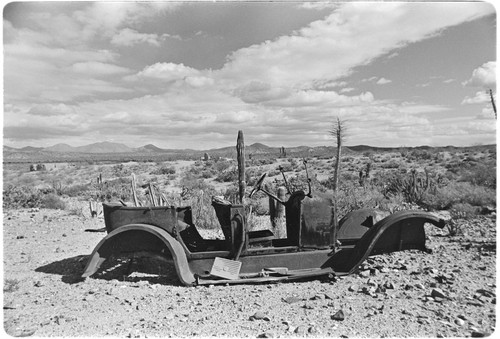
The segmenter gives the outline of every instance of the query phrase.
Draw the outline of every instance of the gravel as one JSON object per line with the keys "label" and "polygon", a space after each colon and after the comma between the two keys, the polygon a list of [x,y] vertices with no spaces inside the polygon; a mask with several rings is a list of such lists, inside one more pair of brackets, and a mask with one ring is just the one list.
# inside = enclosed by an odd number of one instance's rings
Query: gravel
{"label": "gravel", "polygon": [[449,237],[446,230],[426,226],[430,238],[426,244],[433,249],[432,255],[414,250],[370,257],[364,264],[361,273],[338,279],[252,285],[186,287],[179,284],[172,265],[145,258],[133,264],[132,273],[126,276],[126,260],[116,260],[107,264],[107,272],[84,280],[80,278],[90,253],[105,234],[83,231],[103,227],[103,220],[56,210],[26,210],[4,210],[4,330],[12,336],[104,337],[108,336],[133,338],[152,337],[323,337],[479,337],[491,334],[495,330],[496,284],[495,217],[483,216],[466,223],[467,236]]}

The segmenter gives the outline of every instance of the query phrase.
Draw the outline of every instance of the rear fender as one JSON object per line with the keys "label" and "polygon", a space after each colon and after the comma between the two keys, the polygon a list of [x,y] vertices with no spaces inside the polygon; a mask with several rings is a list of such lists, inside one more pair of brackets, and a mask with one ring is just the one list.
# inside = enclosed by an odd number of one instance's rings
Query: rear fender
{"label": "rear fender", "polygon": [[178,277],[183,284],[187,285],[191,285],[195,283],[195,278],[189,267],[186,255],[181,244],[166,231],[158,227],[146,224],[130,224],[116,229],[103,238],[95,248],[92,253],[82,276],[83,278],[88,277],[96,273],[104,261],[113,255],[117,255],[121,253],[130,253],[143,251],[156,253],[165,256],[172,256]]}
{"label": "rear fender", "polygon": [[383,219],[370,228],[368,230],[356,244],[353,249],[337,252],[330,261],[335,271],[344,272],[350,274],[357,270],[359,266],[368,256],[372,255],[392,252],[410,249],[416,249],[429,252],[425,245],[425,234],[424,223],[430,223],[442,229],[445,225],[445,221],[428,212],[418,211],[399,211]]}

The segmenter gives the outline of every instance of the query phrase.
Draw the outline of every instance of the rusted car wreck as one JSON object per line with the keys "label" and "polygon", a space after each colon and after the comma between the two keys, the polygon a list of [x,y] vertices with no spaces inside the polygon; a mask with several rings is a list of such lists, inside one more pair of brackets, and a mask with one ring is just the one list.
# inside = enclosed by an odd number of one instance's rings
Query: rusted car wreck
{"label": "rusted car wreck", "polygon": [[309,192],[300,191],[292,192],[284,202],[263,188],[264,174],[257,183],[251,193],[261,190],[284,206],[286,221],[286,238],[277,238],[271,230],[249,231],[246,212],[244,204],[233,204],[215,197],[212,202],[225,239],[203,239],[193,221],[191,207],[131,207],[118,204],[104,204],[103,208],[107,235],[94,249],[82,276],[88,277],[96,273],[104,261],[113,256],[147,253],[173,261],[179,279],[183,285],[229,284],[286,281],[325,276],[337,276],[353,274],[367,257],[373,255],[411,249],[427,251],[424,224],[428,223],[443,228],[446,222],[430,213],[419,211],[399,211],[376,222],[377,210],[365,209],[350,212],[339,222],[338,231],[334,233],[331,208],[324,209],[320,212],[309,209],[305,212],[303,207],[312,196],[309,184]]}

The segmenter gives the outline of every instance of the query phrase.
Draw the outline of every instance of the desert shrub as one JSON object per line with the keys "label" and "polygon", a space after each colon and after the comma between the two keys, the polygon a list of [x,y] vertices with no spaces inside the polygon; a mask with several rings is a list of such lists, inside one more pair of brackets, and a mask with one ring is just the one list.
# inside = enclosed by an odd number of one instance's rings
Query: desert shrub
{"label": "desert shrub", "polygon": [[193,215],[193,221],[197,227],[208,229],[221,228],[212,205],[212,196],[220,195],[220,192],[217,192],[214,187],[203,180],[194,178],[187,173],[182,179],[180,183],[183,189],[182,200],[182,204],[191,206]]}
{"label": "desert shrub", "polygon": [[151,172],[150,174],[155,175],[169,175],[177,173],[175,167],[171,166],[163,166],[161,167],[156,169]]}
{"label": "desert shrub", "polygon": [[269,215],[269,203],[267,195],[264,197],[251,199],[247,200],[247,206],[251,206],[252,211],[255,215],[260,216]]}
{"label": "desert shrub", "polygon": [[[289,162],[287,163],[283,163],[278,167],[275,169],[279,172],[278,173],[280,172],[279,169],[281,166],[282,171],[285,172],[290,172],[295,171],[293,170],[297,167],[296,163],[298,162],[294,161],[294,163]],[[294,160],[295,159],[288,159],[290,160]]]}
{"label": "desert shrub", "polygon": [[339,216],[342,216],[354,210],[364,208],[374,208],[380,205],[384,200],[384,196],[376,186],[371,185],[367,185],[364,187],[360,187],[356,182],[342,182],[339,186],[335,199],[337,204],[337,208]]}
{"label": "desert shrub", "polygon": [[66,203],[57,195],[53,193],[49,193],[44,196],[41,201],[41,207],[47,208],[50,209],[57,209],[64,210],[66,207]]}
{"label": "desert shrub", "polygon": [[31,186],[19,186],[9,185],[6,187],[4,187],[3,194],[3,208],[29,208],[40,207],[42,201],[43,195],[41,191]]}
{"label": "desert shrub", "polygon": [[380,165],[381,168],[390,169],[399,168],[401,165],[399,161],[392,159],[391,160]]}
{"label": "desert shrub", "polygon": [[232,166],[232,162],[227,160],[220,160],[215,162],[214,166],[217,172],[222,172],[228,169]]}
{"label": "desert shrub", "polygon": [[89,198],[99,201],[103,202],[108,201],[118,200],[129,201],[131,200],[131,183],[130,179],[120,178],[113,180],[109,180],[101,184],[95,186],[88,191]]}
{"label": "desert shrub", "polygon": [[447,185],[439,188],[432,194],[425,194],[423,198],[423,205],[429,209],[440,210],[449,209],[458,204],[467,204],[473,206],[487,206],[496,205],[496,194],[495,190],[486,187],[474,185],[468,182],[451,182]]}
{"label": "desert shrub", "polygon": [[425,205],[424,200],[427,197],[435,194],[440,182],[440,177],[431,175],[426,169],[424,174],[420,173],[413,169],[410,173],[393,173],[392,176],[387,179],[383,192],[384,196],[388,198],[395,195],[400,194],[404,197],[406,202],[410,204],[415,204],[420,206]]}
{"label": "desert shrub", "polygon": [[467,169],[462,169],[459,173],[461,181],[469,182],[475,185],[487,187],[494,189],[496,188],[496,167],[494,162],[483,164],[477,164],[477,165]]}
{"label": "desert shrub", "polygon": [[223,171],[218,173],[218,174],[215,178],[216,181],[221,182],[234,182],[238,180],[238,171],[236,166],[233,166]]}
{"label": "desert shrub", "polygon": [[426,150],[421,150],[415,149],[410,152],[410,157],[417,161],[420,160],[430,160],[432,157],[433,156],[431,152]]}

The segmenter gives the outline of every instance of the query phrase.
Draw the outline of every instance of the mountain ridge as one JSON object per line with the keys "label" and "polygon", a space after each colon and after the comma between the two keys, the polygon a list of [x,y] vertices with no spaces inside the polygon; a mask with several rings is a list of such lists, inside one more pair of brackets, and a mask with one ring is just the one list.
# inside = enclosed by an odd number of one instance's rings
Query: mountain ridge
{"label": "mountain ridge", "polygon": [[[140,147],[133,148],[129,147],[122,143],[105,141],[82,146],[74,147],[64,143],[60,143],[47,147],[35,147],[29,146],[18,148],[4,145],[3,148],[4,153],[19,152],[38,152],[61,153],[84,153],[93,154],[116,153],[163,153],[236,153],[235,146],[230,146],[205,150],[181,149],[168,149],[158,147],[152,144],[148,144]],[[355,152],[380,151],[395,151],[403,149],[413,149],[426,150],[434,148],[458,148],[455,146],[438,146],[434,147],[425,145],[412,147],[383,147],[364,145],[357,145],[353,146],[344,146],[344,149]],[[245,146],[245,151],[249,154],[255,154],[280,152],[281,147],[276,147],[270,146],[260,143],[255,143]],[[326,151],[335,149],[335,146],[294,146],[292,147],[284,147],[285,152],[299,152]],[[497,146],[493,145],[480,145],[486,147]],[[478,146],[468,146],[472,148]]]}

